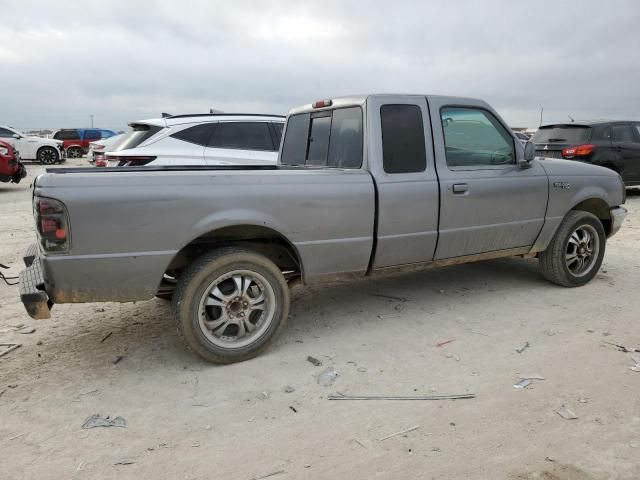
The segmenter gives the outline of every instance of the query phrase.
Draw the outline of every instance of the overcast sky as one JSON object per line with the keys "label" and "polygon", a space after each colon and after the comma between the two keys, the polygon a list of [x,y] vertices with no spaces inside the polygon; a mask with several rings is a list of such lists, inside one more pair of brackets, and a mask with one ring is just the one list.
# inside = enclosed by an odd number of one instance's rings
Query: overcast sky
{"label": "overcast sky", "polygon": [[544,107],[544,121],[568,121],[567,114],[577,119],[597,118],[640,119],[640,2],[635,0],[523,1],[327,1],[155,1],[47,1],[0,0],[0,122],[24,129],[89,126],[91,113],[98,127],[122,129],[132,120],[159,116],[160,112],[181,113],[206,112],[211,107],[229,112],[286,113],[289,108],[323,98],[355,93],[388,92],[446,94],[479,97],[491,103],[512,126],[538,126],[540,107]]}

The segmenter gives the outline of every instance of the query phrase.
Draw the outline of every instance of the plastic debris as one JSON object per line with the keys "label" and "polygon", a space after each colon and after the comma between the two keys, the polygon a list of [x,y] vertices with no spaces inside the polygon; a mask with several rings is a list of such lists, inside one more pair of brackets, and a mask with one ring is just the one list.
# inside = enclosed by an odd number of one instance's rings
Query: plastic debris
{"label": "plastic debris", "polygon": [[535,374],[521,375],[517,378],[523,379],[536,380],[544,381],[545,379],[545,377],[537,373]]}
{"label": "plastic debris", "polygon": [[328,400],[426,400],[424,401],[433,400],[447,400],[468,399],[475,398],[476,394],[460,394],[442,395],[420,396],[356,396],[339,394],[341,395],[329,395]]}
{"label": "plastic debris", "polygon": [[119,416],[112,419],[109,416],[103,417],[99,414],[94,414],[87,419],[82,426],[83,429],[87,429],[99,427],[126,427],[126,420],[122,417]]}
{"label": "plastic debris", "polygon": [[635,372],[640,372],[640,357],[631,355],[631,358],[634,363],[634,365],[629,367],[629,369]]}
{"label": "plastic debris", "polygon": [[337,370],[333,367],[327,367],[317,378],[317,383],[322,386],[331,386],[335,381],[338,376]]}
{"label": "plastic debris", "polygon": [[441,347],[446,345],[455,341],[457,339],[450,339],[448,340],[442,341],[437,343],[436,346],[437,347]]}
{"label": "plastic debris", "polygon": [[322,364],[322,362],[314,357],[310,356],[308,356],[306,360],[315,366],[321,366]]}
{"label": "plastic debris", "polygon": [[379,442],[384,441],[388,439],[414,431],[420,428],[419,424],[414,426],[400,431],[399,431],[378,439]]}
{"label": "plastic debris", "polygon": [[530,347],[530,343],[527,341],[524,345],[524,346],[518,349],[516,349],[516,351],[518,354],[522,354],[526,349]]}
{"label": "plastic debris", "polygon": [[1,357],[7,354],[16,349],[21,347],[21,344],[9,343],[0,343],[0,349],[1,347],[0,353],[0,357]]}
{"label": "plastic debris", "polygon": [[524,378],[512,386],[517,389],[524,389],[533,383],[532,382],[531,380],[527,378]]}
{"label": "plastic debris", "polygon": [[571,410],[563,404],[556,412],[559,415],[563,418],[567,420],[572,420],[580,418]]}
{"label": "plastic debris", "polygon": [[124,356],[120,355],[119,354],[113,362],[114,365],[118,364],[119,362],[123,360]]}
{"label": "plastic debris", "polygon": [[113,333],[114,332],[109,332],[108,334],[103,337],[100,341],[102,343],[110,337]]}
{"label": "plastic debris", "polygon": [[288,385],[284,388],[284,392],[287,393],[293,393],[295,390],[296,389],[292,386]]}
{"label": "plastic debris", "polygon": [[114,461],[114,465],[128,465],[135,464],[136,462],[135,460],[131,459],[124,458],[115,462]]}

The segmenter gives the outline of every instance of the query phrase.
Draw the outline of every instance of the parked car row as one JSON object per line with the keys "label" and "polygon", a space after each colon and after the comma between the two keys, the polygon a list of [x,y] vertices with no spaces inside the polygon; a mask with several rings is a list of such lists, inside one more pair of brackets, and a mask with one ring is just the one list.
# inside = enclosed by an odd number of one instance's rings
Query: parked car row
{"label": "parked car row", "polygon": [[208,165],[275,165],[285,120],[284,116],[249,114],[191,114],[187,115],[176,115],[130,123],[131,130],[120,137],[115,142],[94,146],[89,161],[99,166],[115,167],[119,166]]}
{"label": "parked car row", "polygon": [[50,139],[34,136],[26,135],[11,127],[0,125],[0,140],[10,144],[18,151],[22,160],[38,161],[42,164],[49,165],[64,161],[65,157],[65,153],[62,140]]}
{"label": "parked car row", "polygon": [[15,183],[19,183],[21,179],[25,177],[27,173],[26,169],[20,160],[18,151],[10,144],[0,140],[0,182],[6,183],[8,182]]}
{"label": "parked car row", "polygon": [[55,132],[53,138],[63,142],[63,147],[69,158],[78,158],[88,153],[90,143],[115,136],[117,133],[110,130],[91,128],[87,129],[83,128],[74,128],[70,129],[62,129]]}
{"label": "parked car row", "polygon": [[627,186],[640,185],[640,122],[626,121],[599,121],[549,125],[541,126],[531,139],[536,146],[536,152],[539,156],[549,158],[560,158],[579,161],[605,167],[615,171],[620,174]]}

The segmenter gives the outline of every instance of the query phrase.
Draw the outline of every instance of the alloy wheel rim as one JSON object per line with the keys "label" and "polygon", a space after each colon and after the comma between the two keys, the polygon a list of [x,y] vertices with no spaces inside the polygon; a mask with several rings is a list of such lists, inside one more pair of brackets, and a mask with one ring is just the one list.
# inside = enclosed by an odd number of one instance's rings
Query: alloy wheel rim
{"label": "alloy wheel rim", "polygon": [[575,229],[568,239],[565,254],[565,263],[567,268],[571,274],[577,277],[581,277],[589,273],[593,268],[599,255],[599,238],[596,229],[590,225],[582,225]]}
{"label": "alloy wheel rim", "polygon": [[55,162],[55,157],[54,152],[49,149],[45,149],[40,152],[40,158],[44,164],[50,164]]}
{"label": "alloy wheel rim", "polygon": [[198,311],[198,319],[201,331],[211,343],[224,348],[240,348],[251,344],[263,334],[271,324],[275,315],[275,293],[273,289],[263,276],[255,272],[246,270],[234,270],[219,277],[209,284],[200,299]]}

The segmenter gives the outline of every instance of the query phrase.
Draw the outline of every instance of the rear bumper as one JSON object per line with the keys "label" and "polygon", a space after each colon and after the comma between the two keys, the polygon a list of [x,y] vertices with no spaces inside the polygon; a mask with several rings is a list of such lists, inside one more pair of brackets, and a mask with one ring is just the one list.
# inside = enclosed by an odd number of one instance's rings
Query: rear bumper
{"label": "rear bumper", "polygon": [[619,231],[625,218],[627,214],[627,209],[623,207],[619,206],[620,207],[615,207],[611,209],[611,221],[612,219],[611,227],[611,231],[609,235],[610,237]]}
{"label": "rear bumper", "polygon": [[50,318],[50,311],[53,303],[49,298],[44,288],[45,283],[40,261],[38,257],[38,249],[37,244],[33,244],[28,248],[23,257],[26,269],[19,273],[19,291],[21,300],[28,314],[35,319],[45,319]]}

